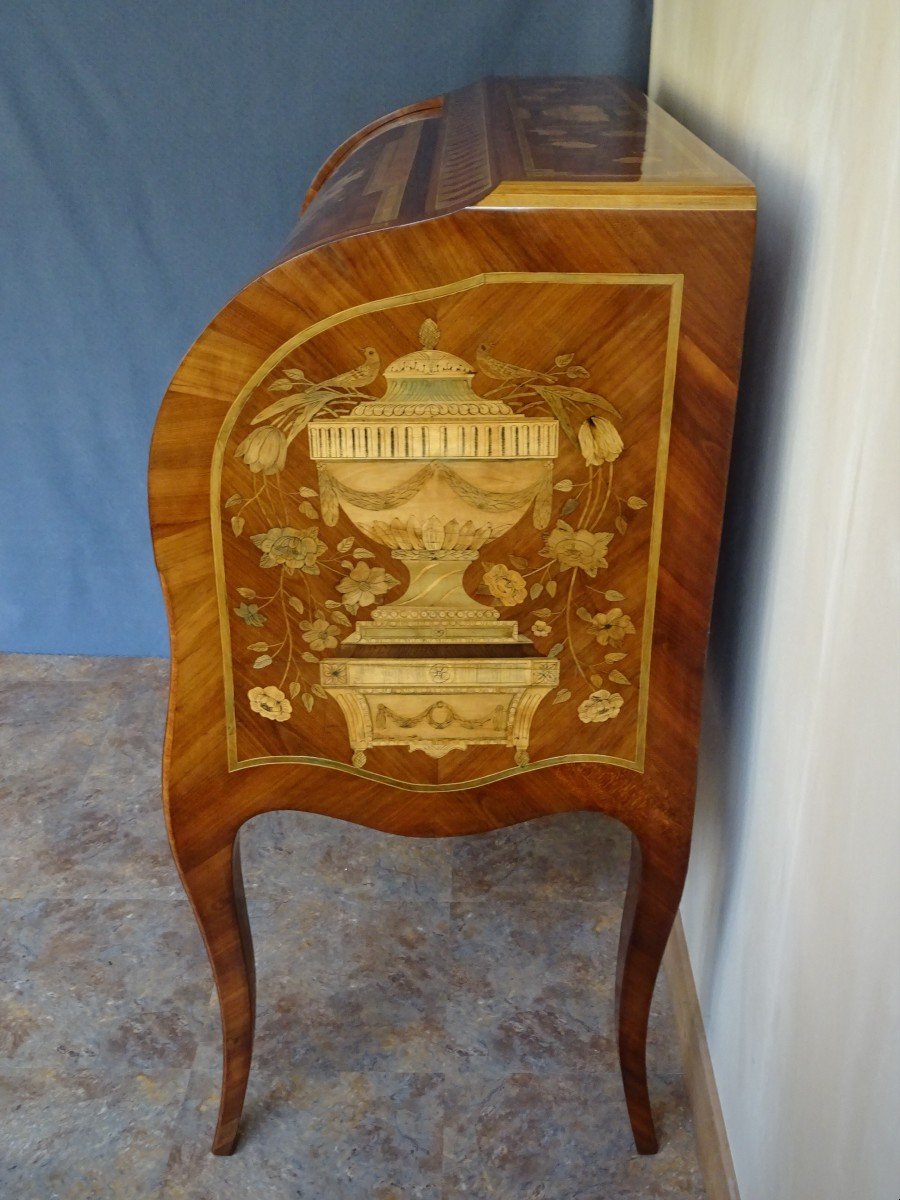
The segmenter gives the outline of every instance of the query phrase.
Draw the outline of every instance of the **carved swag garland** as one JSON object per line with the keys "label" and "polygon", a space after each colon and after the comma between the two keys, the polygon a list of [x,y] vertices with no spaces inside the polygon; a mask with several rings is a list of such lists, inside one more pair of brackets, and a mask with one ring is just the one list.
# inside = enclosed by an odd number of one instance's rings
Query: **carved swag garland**
{"label": "carved swag garland", "polygon": [[[267,390],[285,394],[252,419],[255,427],[234,452],[245,465],[253,485],[249,495],[235,494],[226,500],[233,537],[248,537],[260,552],[259,566],[273,570],[274,589],[264,596],[247,587],[238,587],[233,613],[250,629],[264,629],[277,612],[279,634],[247,645],[262,682],[247,692],[249,707],[262,718],[285,723],[294,716],[297,701],[307,711],[329,694],[318,681],[320,661],[345,638],[359,609],[373,609],[401,582],[385,568],[368,563],[376,555],[348,535],[331,547],[319,522],[335,523],[338,501],[330,477],[324,474],[322,494],[306,486],[291,491],[281,479],[290,445],[314,418],[346,416],[362,400],[377,400],[367,389],[380,372],[380,356],[370,347],[361,365],[320,383],[309,379],[300,368],[285,368]],[[482,563],[483,575],[476,594],[489,595],[499,608],[512,608],[544,598],[548,603],[531,611],[530,633],[546,657],[571,660],[583,683],[576,713],[584,724],[614,720],[634,695],[632,679],[625,672],[635,630],[623,593],[594,583],[608,566],[607,553],[615,537],[626,535],[630,515],[648,507],[644,498],[613,493],[614,465],[625,447],[612,418],[621,416],[607,399],[570,381],[588,380],[588,371],[569,354],[558,354],[551,369],[536,371],[494,358],[483,343],[475,354],[478,367],[496,383],[483,398],[501,400],[522,412],[554,416],[566,438],[579,447],[584,464],[583,478],[556,480],[548,496],[534,496],[539,505],[556,496],[560,505],[553,528],[545,536],[539,566],[512,554],[504,563]],[[414,494],[434,472],[442,472],[452,487],[467,486],[446,464],[430,461],[396,490]],[[321,601],[314,599],[308,576],[332,575],[334,597]],[[590,626],[591,655],[576,646],[575,621]],[[552,704],[569,704],[576,698],[568,687],[557,687]],[[594,532],[615,503],[609,531]],[[257,532],[246,532],[250,518]]]}

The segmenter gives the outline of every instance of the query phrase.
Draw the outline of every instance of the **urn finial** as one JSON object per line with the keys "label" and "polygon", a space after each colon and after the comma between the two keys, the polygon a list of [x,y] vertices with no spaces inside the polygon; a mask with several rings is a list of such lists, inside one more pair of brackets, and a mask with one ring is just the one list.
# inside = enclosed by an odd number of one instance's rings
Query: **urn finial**
{"label": "urn finial", "polygon": [[423,348],[431,350],[436,348],[440,337],[440,330],[434,319],[428,318],[423,321],[418,332],[420,343]]}

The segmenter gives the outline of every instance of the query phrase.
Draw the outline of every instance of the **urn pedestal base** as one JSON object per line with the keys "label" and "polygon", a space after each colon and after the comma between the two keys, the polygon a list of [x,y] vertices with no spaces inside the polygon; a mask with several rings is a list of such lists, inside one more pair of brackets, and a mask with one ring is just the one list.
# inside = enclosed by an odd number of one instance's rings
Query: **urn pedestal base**
{"label": "urn pedestal base", "polygon": [[333,658],[321,664],[321,684],[339,705],[346,720],[356,768],[366,764],[366,752],[374,747],[404,745],[438,759],[452,751],[479,745],[502,745],[514,748],[514,765],[527,765],[531,720],[540,701],[558,683],[559,665],[556,659],[535,657],[447,658],[353,658]]}
{"label": "urn pedestal base", "polygon": [[397,601],[383,604],[375,609],[372,620],[358,622],[353,640],[364,644],[407,643],[521,643],[532,645],[526,638],[519,636],[516,621],[500,620],[497,608],[480,603],[466,592],[463,579],[466,568],[478,559],[479,551],[446,552],[422,549],[414,551],[393,551],[393,557],[403,561],[410,575],[410,582],[405,594]]}

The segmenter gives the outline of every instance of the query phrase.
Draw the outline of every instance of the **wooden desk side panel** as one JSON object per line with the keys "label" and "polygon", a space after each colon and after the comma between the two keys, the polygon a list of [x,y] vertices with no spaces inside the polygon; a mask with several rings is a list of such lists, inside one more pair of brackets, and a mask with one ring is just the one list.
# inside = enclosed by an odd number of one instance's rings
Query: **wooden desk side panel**
{"label": "wooden desk side panel", "polygon": [[[154,438],[150,484],[154,539],[173,629],[173,679],[167,743],[170,821],[188,826],[201,841],[204,824],[225,817],[235,828],[257,813],[278,807],[321,812],[389,831],[426,836],[484,831],[554,811],[593,808],[611,813],[639,832],[644,820],[671,825],[674,842],[683,840],[691,821],[702,677],[737,380],[753,224],[750,213],[471,212],[334,244],[278,266],[243,291],[210,325],[187,356],[166,395]],[[276,349],[311,324],[369,301],[452,283],[486,271],[667,275],[684,277],[652,651],[644,774],[602,764],[571,764],[518,773],[490,784],[435,795],[392,787],[370,778],[287,762],[228,772],[223,660],[214,582],[210,510],[210,460],[225,414],[240,390]]]}

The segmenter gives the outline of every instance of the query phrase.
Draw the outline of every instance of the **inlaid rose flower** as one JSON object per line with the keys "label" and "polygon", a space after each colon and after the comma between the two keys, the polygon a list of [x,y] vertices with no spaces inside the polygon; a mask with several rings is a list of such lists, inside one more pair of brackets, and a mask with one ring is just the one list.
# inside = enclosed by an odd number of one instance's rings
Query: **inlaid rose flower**
{"label": "inlaid rose flower", "polygon": [[532,635],[537,638],[542,638],[547,636],[552,632],[551,627],[546,621],[539,619],[534,622],[531,628]]}
{"label": "inlaid rose flower", "polygon": [[635,629],[630,617],[623,613],[621,608],[611,608],[607,613],[597,613],[592,617],[591,622],[597,641],[600,645],[615,644],[621,644],[627,634],[635,634]]}
{"label": "inlaid rose flower", "polygon": [[520,573],[501,564],[495,564],[487,569],[484,573],[484,582],[491,594],[505,606],[513,606],[521,603],[525,600],[527,593],[527,586],[524,579]]}
{"label": "inlaid rose flower", "polygon": [[578,714],[581,721],[587,723],[601,723],[618,716],[624,702],[622,695],[618,693],[611,693],[605,689],[598,689],[579,705]]}
{"label": "inlaid rose flower", "polygon": [[260,627],[266,624],[267,618],[265,614],[260,611],[258,605],[243,603],[233,609],[236,615],[248,625],[255,627]]}
{"label": "inlaid rose flower", "polygon": [[599,569],[608,567],[608,563],[605,555],[614,534],[608,533],[597,533],[584,529],[574,530],[564,522],[558,522],[557,526],[547,538],[546,552],[564,567],[572,567],[582,569],[591,577],[595,577]]}
{"label": "inlaid rose flower", "polygon": [[274,686],[256,687],[249,690],[248,697],[251,709],[266,719],[282,722],[288,720],[292,712],[292,707],[290,701],[280,689]]}
{"label": "inlaid rose flower", "polygon": [[264,567],[283,566],[288,574],[298,570],[310,574],[319,574],[320,570],[316,559],[326,551],[326,545],[318,538],[318,529],[313,527],[301,530],[291,527],[273,527],[265,533],[252,536],[251,541],[264,552],[260,560],[260,566]]}
{"label": "inlaid rose flower", "polygon": [[343,594],[345,603],[365,607],[373,605],[378,597],[384,594],[400,582],[381,567],[373,567],[361,560],[337,585],[337,590]]}
{"label": "inlaid rose flower", "polygon": [[608,419],[600,416],[591,416],[581,425],[578,435],[579,444],[588,466],[598,466],[605,462],[614,462],[620,455],[624,447],[622,439],[615,427]]}
{"label": "inlaid rose flower", "polygon": [[253,431],[240,443],[235,452],[236,457],[243,460],[251,472],[271,475],[279,473],[284,467],[288,443],[284,433],[274,426],[261,426]]}
{"label": "inlaid rose flower", "polygon": [[312,650],[323,650],[336,647],[338,643],[337,635],[340,633],[338,627],[324,619],[320,618],[312,622],[304,621],[300,622],[303,638],[310,646]]}

